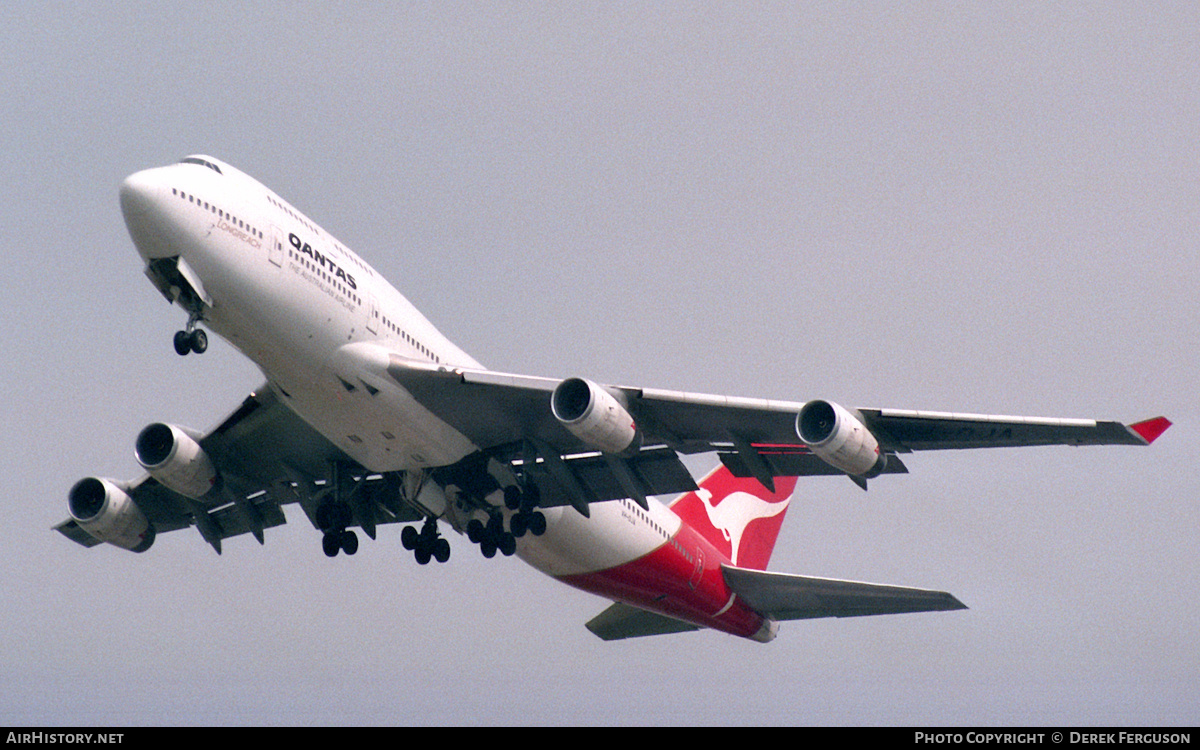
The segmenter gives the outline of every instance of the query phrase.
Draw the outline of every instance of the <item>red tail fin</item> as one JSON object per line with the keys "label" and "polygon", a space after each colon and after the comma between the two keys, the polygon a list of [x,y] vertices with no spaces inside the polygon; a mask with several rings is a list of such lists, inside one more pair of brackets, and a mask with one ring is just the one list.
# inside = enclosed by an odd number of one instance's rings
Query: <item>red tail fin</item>
{"label": "red tail fin", "polygon": [[765,570],[797,480],[793,477],[774,477],[776,492],[771,492],[756,479],[735,477],[722,464],[699,483],[699,490],[685,494],[672,503],[671,508],[686,523],[724,553],[738,567]]}

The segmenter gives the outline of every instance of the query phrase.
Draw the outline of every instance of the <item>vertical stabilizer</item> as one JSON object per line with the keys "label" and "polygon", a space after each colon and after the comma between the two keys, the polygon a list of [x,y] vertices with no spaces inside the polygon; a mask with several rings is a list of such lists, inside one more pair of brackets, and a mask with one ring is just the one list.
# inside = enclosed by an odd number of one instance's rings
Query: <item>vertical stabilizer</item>
{"label": "vertical stabilizer", "polygon": [[735,478],[723,464],[706,476],[699,484],[699,489],[685,494],[672,503],[671,508],[682,520],[728,556],[736,567],[765,570],[797,481],[797,477],[774,477],[775,492],[768,490],[756,478]]}

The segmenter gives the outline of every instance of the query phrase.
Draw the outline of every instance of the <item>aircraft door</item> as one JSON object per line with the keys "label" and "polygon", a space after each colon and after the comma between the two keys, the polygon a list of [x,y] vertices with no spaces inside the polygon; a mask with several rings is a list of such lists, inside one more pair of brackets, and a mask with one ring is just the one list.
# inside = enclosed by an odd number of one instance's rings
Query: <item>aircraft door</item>
{"label": "aircraft door", "polygon": [[271,263],[281,268],[283,262],[284,252],[284,248],[280,231],[272,225],[269,225],[268,242],[268,256]]}
{"label": "aircraft door", "polygon": [[378,306],[373,295],[368,291],[363,291],[363,297],[367,314],[367,320],[366,327],[369,332],[373,334],[378,333],[378,325],[379,313]]}
{"label": "aircraft door", "polygon": [[695,566],[688,584],[694,590],[699,584],[703,575],[704,567],[704,563],[703,552],[697,547],[695,551],[696,560],[695,561]]}

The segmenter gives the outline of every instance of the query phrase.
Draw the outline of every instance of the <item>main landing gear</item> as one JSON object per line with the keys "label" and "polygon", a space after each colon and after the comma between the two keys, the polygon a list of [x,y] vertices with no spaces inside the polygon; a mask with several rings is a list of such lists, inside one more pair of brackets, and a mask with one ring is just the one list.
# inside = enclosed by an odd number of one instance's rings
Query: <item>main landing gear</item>
{"label": "main landing gear", "polygon": [[450,545],[448,540],[438,534],[436,522],[433,518],[427,518],[420,531],[413,526],[405,526],[401,533],[401,541],[404,548],[413,551],[417,562],[422,565],[426,565],[434,558],[440,563],[446,563],[450,556]]}
{"label": "main landing gear", "polygon": [[352,521],[352,512],[350,507],[346,502],[326,501],[317,508],[316,515],[317,524],[323,530],[322,547],[327,557],[335,557],[340,551],[348,555],[354,555],[358,549],[358,538],[354,532],[346,528]]}
{"label": "main landing gear", "polygon": [[471,542],[479,544],[482,554],[487,558],[493,558],[498,551],[506,556],[514,555],[516,548],[516,539],[522,537],[528,532],[538,537],[545,533],[547,524],[544,514],[536,510],[540,492],[535,484],[530,483],[523,489],[516,486],[504,487],[504,499],[505,507],[513,512],[509,520],[509,529],[505,531],[503,516],[499,513],[491,514],[486,523],[477,519],[473,519],[467,523],[466,532]]}
{"label": "main landing gear", "polygon": [[199,316],[191,316],[185,329],[175,333],[173,342],[175,350],[180,356],[185,356],[190,353],[200,354],[206,351],[208,346],[208,340],[205,331],[197,327]]}

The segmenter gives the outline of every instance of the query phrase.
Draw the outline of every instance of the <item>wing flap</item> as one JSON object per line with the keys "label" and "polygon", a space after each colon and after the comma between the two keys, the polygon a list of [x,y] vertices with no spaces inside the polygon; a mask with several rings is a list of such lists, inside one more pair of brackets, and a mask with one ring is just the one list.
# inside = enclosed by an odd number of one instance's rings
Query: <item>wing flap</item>
{"label": "wing flap", "polygon": [[728,566],[721,566],[728,585],[748,606],[763,615],[779,621],[831,617],[848,617],[966,609],[965,605],[950,593],[898,586],[766,572]]}
{"label": "wing flap", "polygon": [[[676,494],[696,490],[697,484],[673,450],[660,447],[644,450],[633,456],[622,460],[639,486],[642,494],[647,496]],[[562,457],[562,464],[572,475],[581,489],[590,496],[585,498],[589,502],[629,498],[632,494],[621,483],[604,456],[595,453]],[[575,491],[568,480],[564,483],[563,478],[539,466],[531,473],[541,493],[539,505],[545,507],[572,505]]]}
{"label": "wing flap", "polygon": [[[804,448],[788,446],[753,446],[766,464],[772,477],[822,476],[844,476],[845,472],[833,466]],[[740,454],[720,452],[717,456],[735,477],[746,478],[755,476]],[[890,454],[883,474],[909,473],[907,468],[897,456]]]}

